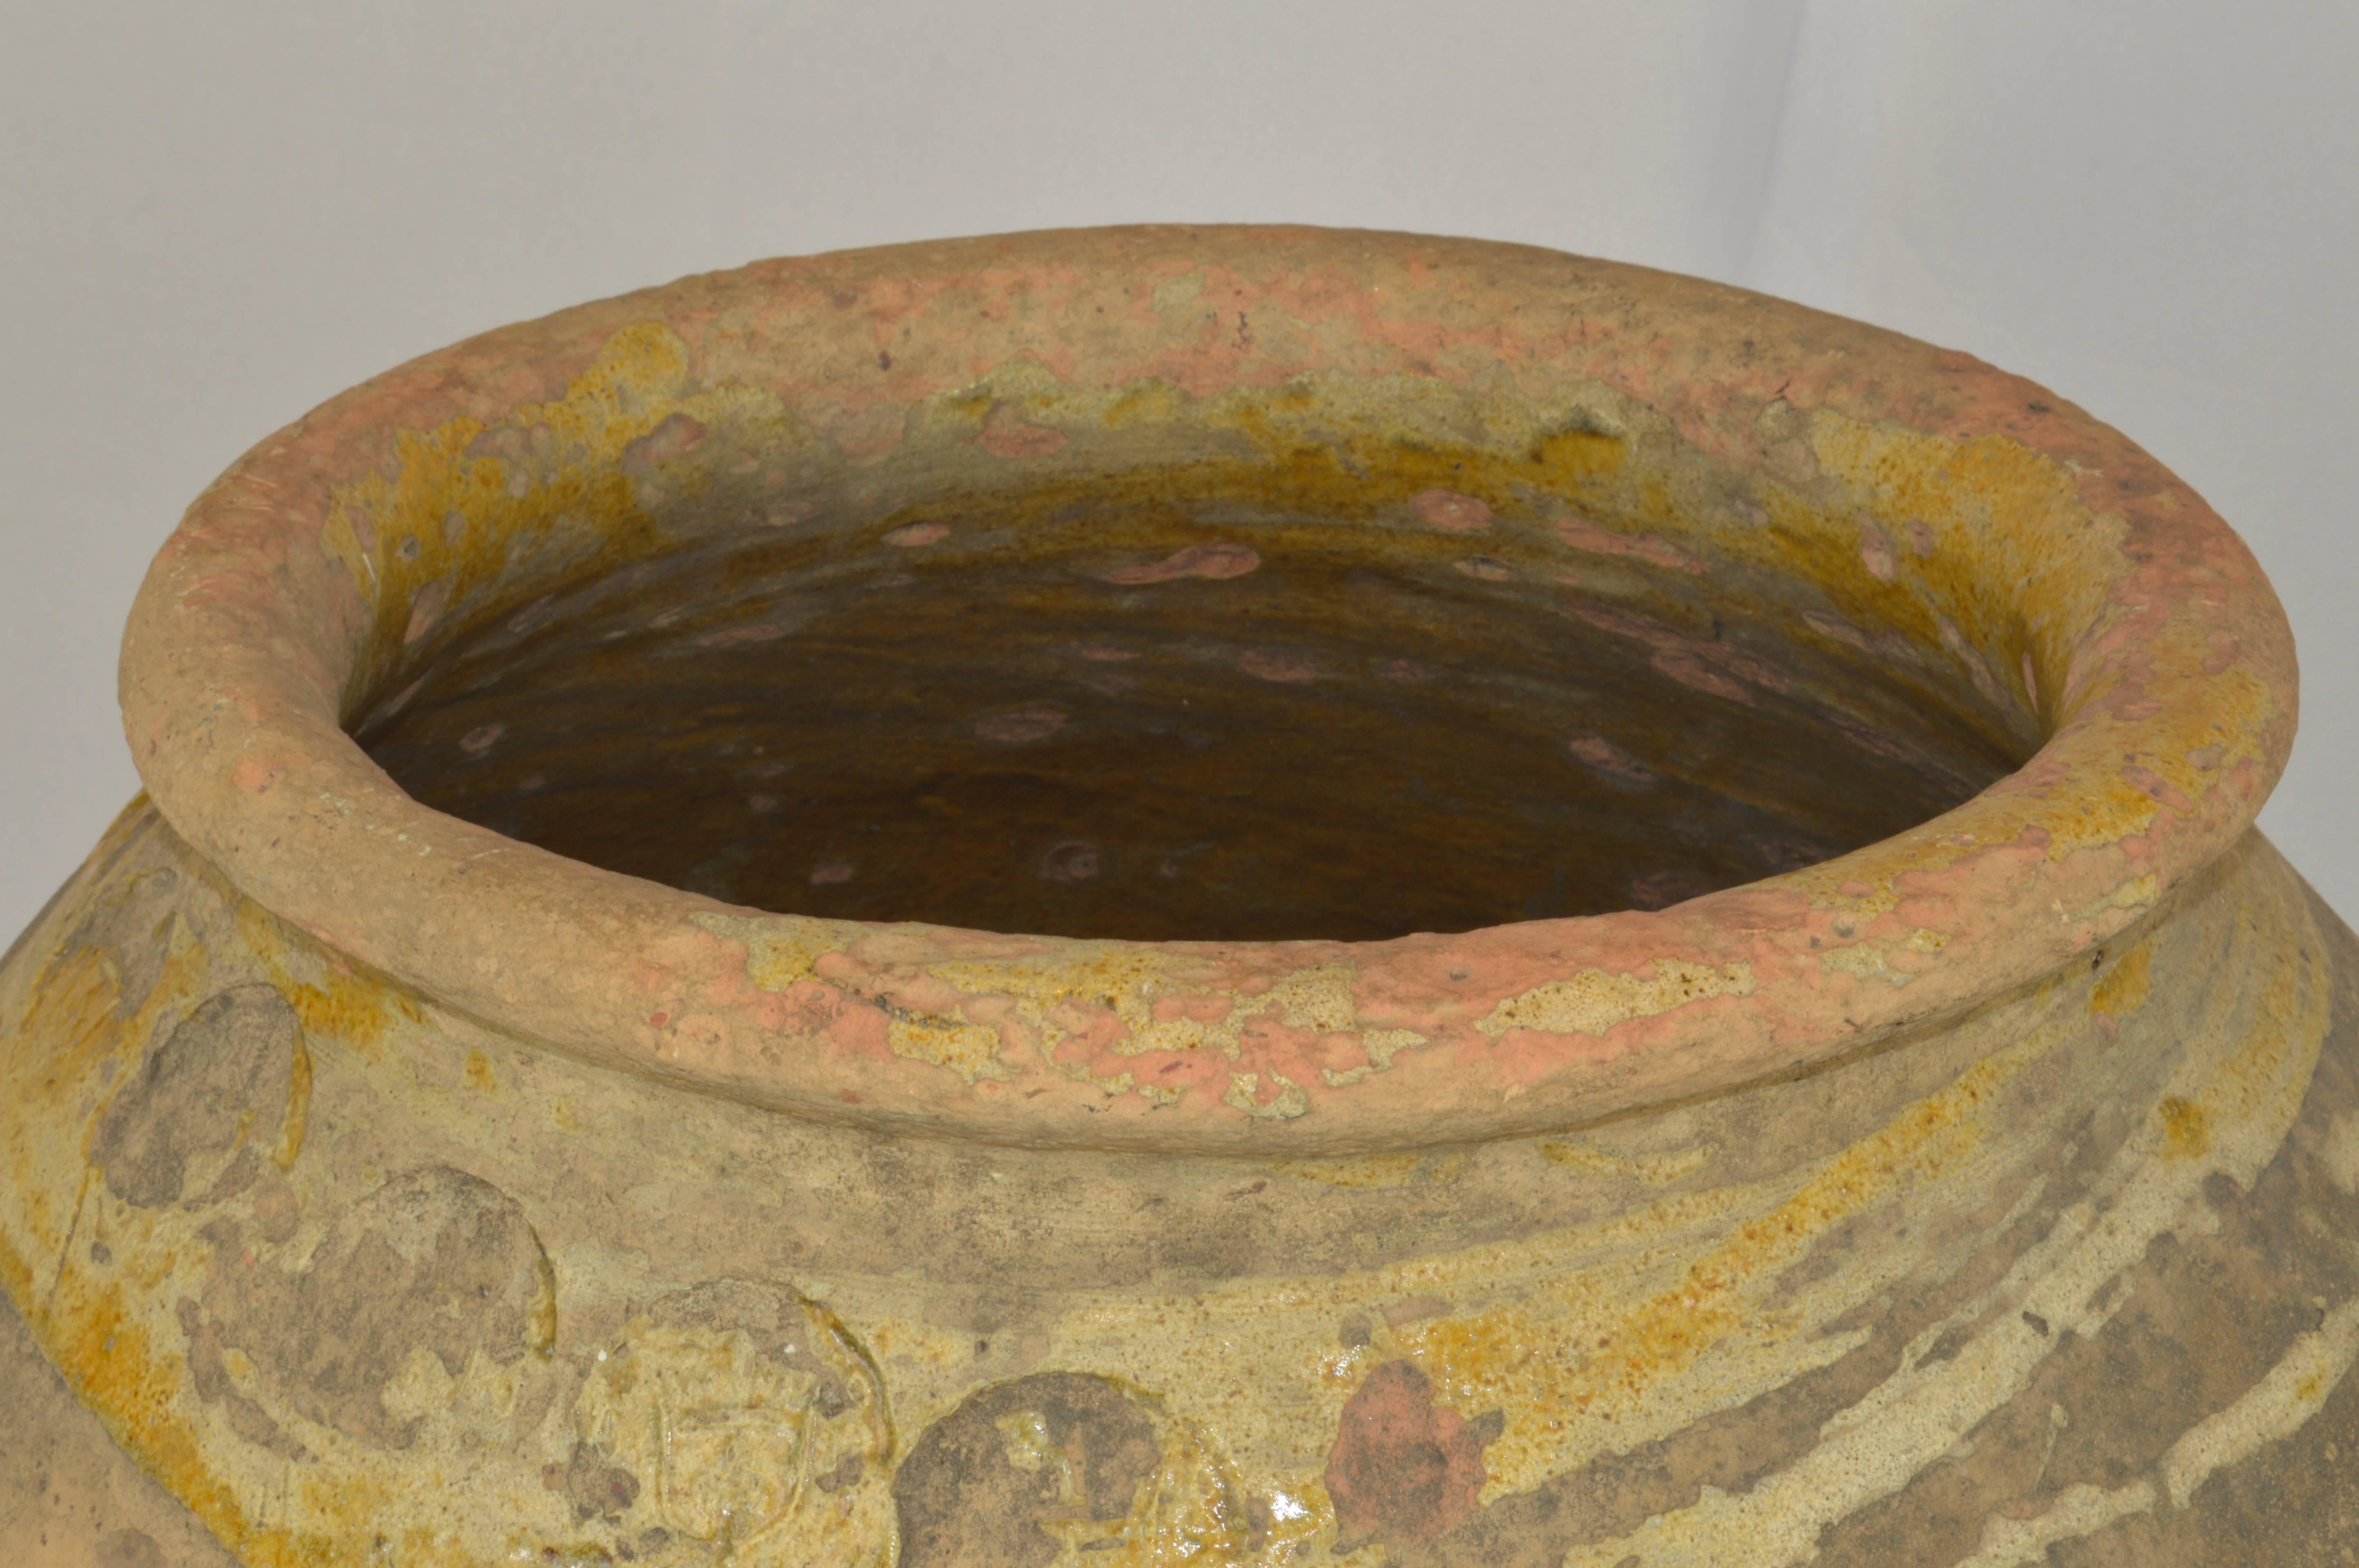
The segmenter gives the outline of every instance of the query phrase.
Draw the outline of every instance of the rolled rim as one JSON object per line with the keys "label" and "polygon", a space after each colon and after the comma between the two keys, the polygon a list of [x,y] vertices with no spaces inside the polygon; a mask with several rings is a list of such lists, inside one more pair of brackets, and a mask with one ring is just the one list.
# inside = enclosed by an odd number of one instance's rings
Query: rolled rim
{"label": "rolled rim", "polygon": [[[125,735],[157,809],[246,897],[434,1005],[587,1059],[809,1118],[997,1142],[1314,1156],[1526,1135],[1808,1066],[1944,1021],[2059,969],[2139,919],[2246,831],[2282,770],[2296,723],[2297,670],[2285,615],[2249,550],[2195,493],[2120,434],[2032,384],[1956,352],[1722,285],[1517,245],[1291,227],[1146,227],[1011,234],[761,262],[498,329],[347,391],[252,449],[200,496],[157,557],[131,611],[120,671]],[[2025,765],[1942,816],[1832,860],[1671,906],[1371,942],[1147,943],[825,920],[746,909],[565,859],[418,804],[362,751],[346,728],[424,600],[354,516],[355,486],[392,494],[432,456],[481,487],[499,471],[469,443],[524,410],[603,395],[618,439],[658,428],[667,396],[756,386],[855,461],[890,460],[894,416],[1019,361],[1077,388],[1275,386],[1305,374],[1598,383],[1658,413],[1743,484],[1776,474],[1798,438],[1871,493],[1960,496],[2014,543],[1981,557],[1960,592],[2009,604],[2032,651],[2004,675],[2038,710],[2046,738]],[[1142,305],[1174,278],[1202,276],[1228,308],[1300,326],[1288,333],[1181,335]],[[1167,1040],[1144,1022],[1174,998],[1226,1000],[1225,1024]],[[2053,583],[2021,563],[2056,559]]]}

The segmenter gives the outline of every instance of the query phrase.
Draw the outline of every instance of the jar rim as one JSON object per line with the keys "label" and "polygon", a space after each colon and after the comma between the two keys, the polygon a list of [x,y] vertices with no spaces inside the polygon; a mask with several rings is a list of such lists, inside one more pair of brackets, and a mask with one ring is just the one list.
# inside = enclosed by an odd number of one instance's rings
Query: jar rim
{"label": "jar rim", "polygon": [[[996,1142],[1316,1155],[1468,1142],[1551,1130],[1816,1064],[1942,1022],[2057,969],[2139,919],[2246,831],[2282,770],[2294,730],[2298,678],[2285,615],[2249,550],[2195,493],[2121,435],[2022,378],[1882,330],[1701,280],[1501,243],[1310,228],[1140,226],[932,242],[754,264],[500,329],[365,382],[254,448],[201,496],[158,555],[130,614],[120,676],[126,738],[158,810],[246,896],[339,953],[442,1007],[581,1057],[804,1117]],[[351,523],[353,485],[389,490],[516,412],[571,396],[620,355],[673,352],[708,385],[731,332],[793,344],[777,385],[845,451],[862,423],[1020,358],[1076,386],[1272,384],[1324,366],[1361,376],[1579,375],[1654,408],[1739,474],[1777,462],[1776,407],[1878,442],[1912,441],[2027,516],[2033,538],[2074,550],[2072,580],[2029,612],[2047,648],[2047,740],[2025,765],[1942,816],[1831,860],[1671,906],[1364,942],[1136,942],[839,921],[747,910],[538,850],[411,800],[346,733],[353,696],[419,609]],[[1144,303],[1181,278],[1213,279],[1238,309],[1303,325],[1280,341],[1176,336]],[[1166,1039],[1147,1023],[1172,999],[1226,998],[1225,1023]],[[939,347],[899,358],[898,378],[864,373],[887,327]],[[1105,1005],[1050,1030],[1042,1016],[1079,998]]]}

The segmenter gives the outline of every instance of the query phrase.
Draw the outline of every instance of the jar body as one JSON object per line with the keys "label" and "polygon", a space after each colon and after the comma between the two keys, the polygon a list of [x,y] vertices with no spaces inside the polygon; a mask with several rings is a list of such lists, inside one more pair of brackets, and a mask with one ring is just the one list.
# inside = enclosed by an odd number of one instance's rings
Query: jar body
{"label": "jar body", "polygon": [[2256,832],[2088,959],[1903,1040],[1799,1074],[1542,1137],[1305,1160],[1001,1146],[824,1124],[575,1061],[362,971],[239,894],[141,801],[0,968],[0,1273],[22,1325],[7,1376],[46,1410],[51,1466],[91,1478],[102,1424],[121,1486],[81,1497],[17,1465],[0,1476],[11,1561],[57,1561],[96,1505],[255,1563],[486,1563],[516,1555],[754,1563],[2030,1562],[2307,1562],[2359,1530],[2341,1454],[2358,1448],[2359,1050],[2354,938]]}

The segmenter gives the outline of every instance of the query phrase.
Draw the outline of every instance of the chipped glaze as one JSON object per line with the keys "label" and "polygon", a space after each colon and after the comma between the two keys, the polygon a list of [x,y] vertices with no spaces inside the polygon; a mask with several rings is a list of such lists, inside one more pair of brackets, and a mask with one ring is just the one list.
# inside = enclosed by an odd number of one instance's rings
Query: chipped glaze
{"label": "chipped glaze", "polygon": [[[104,1480],[150,1546],[190,1518],[245,1563],[1235,1564],[2036,1563],[2053,1547],[2111,1562],[2302,1561],[2359,1536],[2359,1502],[2333,1463],[2359,1436],[2359,1032],[2354,939],[2250,827],[2291,742],[2296,682],[2284,620],[2247,552],[2198,498],[2122,438],[2030,385],[1948,352],[1720,287],[1506,245],[1302,230],[1147,229],[1015,236],[760,264],[508,328],[378,377],[265,442],[200,498],[143,589],[125,644],[125,725],[147,788],[0,967],[0,1281],[43,1363],[0,1356],[60,1456],[155,1477],[168,1500]],[[1825,785],[1913,769],[1942,809],[1831,858],[1764,816],[1739,886],[1672,857],[1615,871],[1597,912],[1352,940],[1142,939],[770,911],[570,859],[418,800],[547,800],[578,788],[524,707],[470,707],[465,661],[609,637],[648,671],[762,671],[868,615],[935,629],[946,584],[992,584],[1038,675],[928,719],[921,768],[1048,771],[1123,713],[1202,693],[1213,761],[1303,703],[1469,702],[1467,649],[1339,618],[1332,587],[1389,569],[1480,630],[1535,615],[1645,697],[1549,719],[1531,767],[1647,835],[1690,818],[1685,729],[1814,724]],[[1014,908],[1100,910],[1158,886],[1185,909],[1212,850],[1071,824],[1009,850]],[[711,807],[791,840],[824,758],[734,740]],[[799,843],[771,884],[817,912],[892,895],[888,842]],[[0,1471],[0,1540],[16,1561],[68,1561],[11,1533],[51,1506]],[[1888,681],[1926,713],[1923,736],[1891,726],[1850,684]],[[962,843],[991,838],[946,784],[911,799]]]}

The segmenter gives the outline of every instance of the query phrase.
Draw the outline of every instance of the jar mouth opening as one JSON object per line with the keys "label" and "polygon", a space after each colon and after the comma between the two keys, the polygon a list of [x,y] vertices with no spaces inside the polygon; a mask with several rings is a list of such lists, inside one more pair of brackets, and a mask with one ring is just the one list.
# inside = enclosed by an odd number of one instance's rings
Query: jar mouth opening
{"label": "jar mouth opening", "polygon": [[1245,228],[1013,236],[759,265],[504,330],[357,387],[248,456],[194,506],[144,588],[125,646],[125,726],[157,805],[242,891],[344,956],[484,1022],[600,1060],[804,1113],[1016,1141],[1318,1152],[1504,1136],[1824,1057],[2031,979],[2131,922],[2248,827],[2290,743],[2294,676],[2281,611],[2234,534],[2143,452],[2027,384],[1890,334],[1686,279],[1477,242]]}
{"label": "jar mouth opening", "polygon": [[[780,438],[775,420],[670,415],[621,465],[632,477],[606,511],[513,503],[578,483],[547,418],[477,436],[468,469],[495,468],[497,505],[468,509],[464,488],[409,509],[439,525],[351,514],[390,556],[401,646],[348,705],[362,748],[419,803],[577,860],[746,907],[833,919],[1143,941],[1368,941],[1668,905],[1830,860],[1940,816],[2022,764],[2042,739],[2031,638],[1997,617],[1995,655],[1972,645],[1916,568],[1971,548],[1961,529],[1766,511],[1724,541],[1658,499],[1667,487],[1728,487],[1646,411],[1601,396],[1554,408],[1490,395],[1471,422],[1462,393],[1402,379],[1376,416],[1310,377],[1108,427],[1058,391],[1015,398],[1033,443],[1073,452],[1061,472],[1008,477],[988,449],[881,458],[864,499]],[[584,552],[548,548],[569,529],[594,541]]]}

